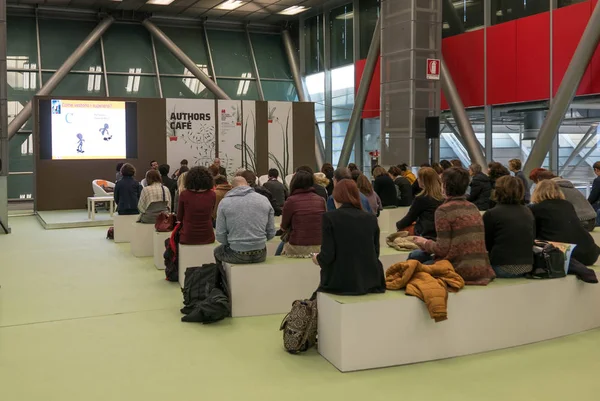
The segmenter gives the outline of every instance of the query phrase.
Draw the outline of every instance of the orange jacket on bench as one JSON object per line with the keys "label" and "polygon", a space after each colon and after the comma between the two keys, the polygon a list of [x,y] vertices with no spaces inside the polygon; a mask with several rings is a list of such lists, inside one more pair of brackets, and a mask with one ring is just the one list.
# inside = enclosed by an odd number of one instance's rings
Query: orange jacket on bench
{"label": "orange jacket on bench", "polygon": [[399,290],[405,288],[406,294],[418,297],[425,302],[431,316],[437,323],[447,319],[447,307],[448,291],[456,292],[464,287],[465,283],[463,279],[454,269],[450,262],[443,260],[439,261],[432,265],[424,265],[414,259],[409,261],[395,264],[386,270],[386,288],[389,290]]}

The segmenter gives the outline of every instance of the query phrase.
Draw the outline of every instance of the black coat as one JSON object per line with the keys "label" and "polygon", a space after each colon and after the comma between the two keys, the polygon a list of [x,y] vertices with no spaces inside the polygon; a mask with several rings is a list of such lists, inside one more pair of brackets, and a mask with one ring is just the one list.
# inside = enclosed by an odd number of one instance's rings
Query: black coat
{"label": "black coat", "polygon": [[394,179],[394,184],[396,185],[399,195],[397,202],[397,206],[404,206],[402,207],[410,206],[412,203],[414,198],[413,193],[413,188],[408,179],[402,176],[399,176]]}
{"label": "black coat", "polygon": [[387,175],[383,175],[375,178],[373,188],[376,193],[380,197],[383,207],[397,206],[397,192],[396,187],[393,180]]}
{"label": "black coat", "polygon": [[415,235],[421,236],[426,238],[435,240],[437,236],[435,225],[435,212],[439,206],[444,202],[428,196],[423,196],[416,196],[408,212],[405,217],[396,223],[397,230],[401,230],[416,222],[415,227]]}
{"label": "black coat", "polygon": [[282,209],[277,203],[271,192],[266,188],[262,186],[252,186],[255,191],[255,192],[266,197],[269,201],[272,207],[273,207],[275,217],[276,216],[281,216],[282,214]]}
{"label": "black coat", "polygon": [[480,211],[487,211],[490,207],[490,200],[492,189],[492,183],[489,177],[482,173],[477,173],[473,178],[470,185],[471,189],[470,194],[467,199],[469,201],[476,205]]}
{"label": "black coat", "polygon": [[322,240],[321,251],[317,257],[321,270],[321,278],[318,291],[344,295],[363,295],[369,293],[385,293],[385,279],[382,265],[379,259],[380,246],[379,241],[380,233],[377,218],[372,214],[355,208],[349,205],[342,205],[339,209],[323,214],[322,223]]}
{"label": "black coat", "polygon": [[[171,195],[171,199],[173,203],[175,199],[175,192],[176,194],[178,188],[177,183],[177,181],[168,177],[168,175],[163,175],[162,177],[161,175],[163,185],[168,188]],[[173,205],[169,205],[171,206],[171,210],[175,210],[174,209]]]}
{"label": "black coat", "polygon": [[319,196],[323,197],[325,201],[327,201],[329,196],[328,195],[326,188],[318,184],[315,184],[314,187],[315,191]]}
{"label": "black coat", "polygon": [[540,202],[542,203],[532,205],[531,210],[535,218],[536,224],[536,238],[543,240],[574,244],[578,245],[572,253],[572,257],[587,266],[595,264],[600,254],[600,248],[596,245],[594,240],[590,233],[582,226],[573,206],[568,200],[553,199]]}
{"label": "black coat", "polygon": [[485,228],[485,237],[486,247],[490,255],[490,262],[492,266],[518,265],[533,265],[533,255],[532,250],[535,238],[535,219],[528,207],[521,205],[512,205],[498,204],[497,206],[489,210],[483,215],[483,219]]}
{"label": "black coat", "polygon": [[142,190],[142,186],[133,177],[125,176],[116,183],[114,191],[114,199],[119,215],[134,215],[139,214],[138,205]]}

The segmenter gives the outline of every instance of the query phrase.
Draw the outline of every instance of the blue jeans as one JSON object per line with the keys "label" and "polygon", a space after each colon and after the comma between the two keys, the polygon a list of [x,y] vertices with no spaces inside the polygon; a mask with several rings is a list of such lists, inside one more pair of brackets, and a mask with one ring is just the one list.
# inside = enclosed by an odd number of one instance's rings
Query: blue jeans
{"label": "blue jeans", "polygon": [[414,250],[409,254],[408,259],[409,260],[416,260],[423,264],[428,265],[434,264],[434,260],[431,254],[421,250]]}
{"label": "blue jeans", "polygon": [[266,248],[259,250],[252,251],[246,252],[237,252],[233,250],[227,245],[220,245],[215,248],[214,253],[215,260],[218,262],[223,262],[233,264],[244,264],[263,263],[266,259]]}
{"label": "blue jeans", "polygon": [[279,245],[275,253],[275,256],[281,256],[281,255],[283,251],[285,242],[284,244],[283,240]]}

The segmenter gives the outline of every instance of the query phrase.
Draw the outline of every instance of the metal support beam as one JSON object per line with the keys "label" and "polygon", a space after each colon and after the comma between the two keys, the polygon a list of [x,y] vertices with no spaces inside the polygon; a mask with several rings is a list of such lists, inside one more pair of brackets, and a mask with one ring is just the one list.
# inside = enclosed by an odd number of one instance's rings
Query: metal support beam
{"label": "metal support beam", "polygon": [[[301,77],[296,56],[296,53],[294,49],[289,31],[283,29],[282,34],[282,38],[286,54],[298,96],[298,99],[302,102],[306,102],[308,100]],[[325,151],[318,127],[315,122],[315,154],[317,166],[319,170],[324,163],[325,155]]]}
{"label": "metal support beam", "polygon": [[533,169],[541,166],[548,152],[552,148],[552,143],[571,101],[574,97],[579,84],[600,41],[600,3],[596,5],[564,76],[535,142],[523,170],[527,176]]}
{"label": "metal support beam", "polygon": [[487,105],[484,109],[485,121],[485,136],[484,140],[485,144],[484,149],[484,153],[486,158],[486,162],[489,163],[493,161],[493,121],[492,106]]}
{"label": "metal support beam", "polygon": [[102,60],[102,64],[103,76],[105,88],[105,93],[106,97],[110,97],[108,78],[106,64],[105,50],[104,47],[103,39],[101,36],[100,40],[101,56]]}
{"label": "metal support beam", "polygon": [[339,159],[338,166],[346,166],[349,161],[355,141],[356,134],[360,129],[362,114],[377,62],[380,56],[381,48],[381,17],[379,17],[374,31],[366,61],[364,70],[359,85],[347,130],[344,140]]}
{"label": "metal support beam", "polygon": [[205,23],[203,26],[204,37],[206,46],[207,53],[209,60],[210,65],[210,69],[212,76],[212,80],[216,83],[214,84],[218,84],[217,79],[216,72],[212,55],[212,51],[210,46],[210,42],[208,36],[208,31]]}
{"label": "metal support beam", "polygon": [[570,163],[574,160],[593,138],[597,131],[597,125],[592,125],[588,130],[580,141],[575,148],[564,164],[558,175],[562,175],[568,167]]}
{"label": "metal support beam", "polygon": [[157,55],[156,51],[154,38],[153,35],[150,35],[152,51],[156,75],[157,85],[159,93],[159,97],[163,99],[163,95],[160,71],[158,63]]}
{"label": "metal support beam", "polygon": [[[82,56],[84,56],[87,52],[101,37],[114,21],[113,16],[108,16],[95,27],[94,29],[65,61],[60,67],[37,93],[36,96],[46,96],[51,94],[52,92],[76,64]],[[9,139],[12,138],[31,116],[33,107],[31,100],[11,122],[8,127],[8,133]]]}
{"label": "metal support beam", "polygon": [[1,0],[0,3],[0,226],[4,234],[8,234],[10,230],[8,227],[8,184],[9,162],[9,137],[7,127],[8,116],[7,105],[7,39],[6,16],[6,0]]}
{"label": "metal support beam", "polygon": [[153,23],[147,19],[142,22],[143,26],[171,52],[190,72],[194,76],[209,90],[219,99],[223,99],[230,100],[230,97],[197,66],[195,62],[188,57],[173,41]]}
{"label": "metal support beam", "polygon": [[250,34],[247,25],[245,30],[248,43],[249,52],[251,56],[252,66],[257,83],[257,89],[259,97],[259,100],[264,101],[265,98],[261,81],[258,67],[254,50]]}
{"label": "metal support beam", "polygon": [[581,158],[575,166],[565,174],[565,178],[569,176],[590,156],[597,148],[597,143],[596,146],[594,146],[585,154],[583,158]]}
{"label": "metal support beam", "polygon": [[472,163],[480,164],[482,167],[487,165],[486,160],[481,150],[481,146],[475,135],[473,128],[467,115],[462,101],[459,95],[456,87],[442,57],[441,62],[441,82],[443,91],[447,100],[464,143]]}

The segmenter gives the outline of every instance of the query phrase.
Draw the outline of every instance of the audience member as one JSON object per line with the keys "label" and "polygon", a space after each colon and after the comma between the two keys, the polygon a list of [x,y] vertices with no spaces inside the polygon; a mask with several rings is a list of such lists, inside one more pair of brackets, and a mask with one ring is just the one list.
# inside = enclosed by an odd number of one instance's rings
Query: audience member
{"label": "audience member", "polygon": [[266,261],[266,242],[275,237],[274,216],[273,209],[268,200],[249,186],[244,177],[236,176],[232,182],[232,189],[225,196],[221,202],[217,211],[216,238],[220,245],[215,248],[214,255],[217,262],[225,262],[235,264],[241,264],[260,263]]}
{"label": "audience member", "polygon": [[348,169],[351,173],[355,171],[359,170],[356,164],[354,163],[349,163],[347,167],[348,167]]}
{"label": "audience member", "polygon": [[405,207],[411,205],[413,201],[413,190],[411,184],[408,179],[402,176],[402,172],[399,167],[393,166],[389,168],[388,172],[394,183],[396,188],[397,198],[396,205]]}
{"label": "audience member", "polygon": [[126,163],[122,166],[120,173],[122,174],[122,178],[117,181],[114,191],[114,201],[117,206],[117,211],[119,215],[135,215],[139,214],[138,205],[142,190],[142,187],[134,178],[136,171],[133,165]]}
{"label": "audience member", "polygon": [[185,191],[185,177],[186,177],[189,170],[188,171],[180,172],[179,176],[177,180],[177,190],[173,204],[174,206],[174,213],[177,213],[177,210],[179,202],[179,195]]}
{"label": "audience member", "polygon": [[566,200],[572,204],[582,226],[588,231],[594,231],[596,220],[596,212],[586,199],[584,195],[568,180],[560,177],[556,177],[550,170],[543,170],[538,173],[537,176],[538,183],[548,179],[556,182],[564,195]]}
{"label": "audience member", "polygon": [[434,240],[437,237],[435,225],[435,213],[439,206],[443,203],[444,197],[442,191],[441,179],[437,173],[433,168],[421,168],[418,172],[418,180],[423,190],[415,198],[408,212],[405,217],[396,223],[397,231],[404,231],[415,222],[414,233],[415,235]]}
{"label": "audience member", "polygon": [[385,293],[385,281],[382,264],[379,260],[380,245],[379,240],[380,233],[377,219],[372,213],[368,213],[362,210],[360,197],[356,183],[349,179],[345,179],[336,183],[333,194],[336,209],[322,215],[322,242],[320,254],[313,256],[313,262],[321,267],[321,278],[318,291],[344,295],[361,295],[369,293]]}
{"label": "audience member", "polygon": [[213,211],[213,220],[216,224],[217,213],[218,207],[220,203],[225,196],[232,188],[232,187],[227,180],[225,176],[220,175],[215,178],[215,188],[216,200],[215,205]]}
{"label": "audience member", "polygon": [[441,165],[440,163],[436,162],[435,161],[432,165],[432,167],[436,172],[439,176],[440,175],[442,174],[444,170]]}
{"label": "audience member", "polygon": [[281,207],[276,203],[275,199],[269,190],[257,184],[257,178],[255,173],[248,170],[244,170],[240,175],[246,180],[247,184],[259,194],[267,198],[271,205],[274,211],[275,216],[281,216],[282,212]]}
{"label": "audience member", "polygon": [[[180,174],[186,171],[189,171],[188,164],[188,160],[186,159],[182,159],[180,162],[180,168],[179,168],[173,173],[172,178],[173,179],[177,180],[179,178]],[[186,169],[187,170],[181,171],[181,170],[184,166]]]}
{"label": "audience member", "polygon": [[489,208],[493,208],[496,204],[495,199],[495,184],[496,180],[503,176],[511,175],[507,168],[498,162],[492,162],[488,164],[488,176],[490,180],[491,186],[491,193],[490,197]]}
{"label": "audience member", "polygon": [[458,159],[452,159],[450,162],[451,166],[453,167],[464,168],[462,162]]}
{"label": "audience member", "polygon": [[469,168],[469,172],[472,178],[470,185],[471,188],[469,196],[467,198],[468,201],[473,203],[481,211],[487,211],[490,207],[490,200],[492,189],[489,177],[482,172],[482,166],[474,162]]}
{"label": "audience member", "polygon": [[227,177],[227,173],[225,168],[221,166],[221,162],[220,158],[215,158],[213,164],[218,167],[219,171],[218,170],[218,175],[223,175],[223,176]]}
{"label": "audience member", "polygon": [[[347,179],[351,180],[351,174],[347,168],[341,167],[335,170],[333,180],[334,186],[343,180]],[[366,196],[359,192],[359,195],[363,210],[368,211],[366,212],[372,213],[372,210],[366,197]],[[335,204],[333,196],[330,196],[327,201],[327,210],[332,211],[336,210]]]}
{"label": "audience member", "polygon": [[379,216],[381,210],[383,210],[383,206],[380,198],[374,190],[372,185],[368,178],[363,174],[361,174],[356,181],[359,191],[366,197],[368,201],[373,214]]}
{"label": "audience member", "polygon": [[524,190],[524,203],[529,205],[531,198],[530,185],[525,175],[521,170],[522,164],[521,160],[517,159],[513,159],[508,162],[509,170],[514,173],[517,178],[522,182]]}
{"label": "audience member", "polygon": [[486,247],[489,254],[491,265],[498,278],[511,278],[520,277],[532,270],[533,258],[532,250],[535,238],[535,219],[530,209],[523,205],[524,193],[524,186],[518,177],[504,176],[498,179],[496,183],[496,191],[497,205],[483,215]]}
{"label": "audience member", "polygon": [[326,187],[329,185],[330,181],[325,175],[324,173],[318,172],[314,174],[315,187],[315,191],[319,196],[323,197],[326,202],[328,198],[328,195]]}
{"label": "audience member", "polygon": [[597,260],[600,254],[600,249],[588,231],[579,223],[579,219],[572,204],[567,201],[557,182],[553,180],[543,180],[538,182],[532,197],[531,210],[535,218],[536,230],[536,239],[573,244],[577,245],[570,257],[587,266],[593,265]]}
{"label": "audience member", "polygon": [[435,223],[437,234],[437,241],[431,240],[420,237],[415,237],[414,241],[422,250],[413,251],[408,259],[415,259],[423,263],[432,263],[434,254],[436,260],[448,260],[453,266],[456,272],[464,278],[466,284],[475,285],[486,285],[496,277],[490,265],[485,245],[484,225],[481,215],[476,206],[466,200],[465,193],[469,183],[469,174],[465,169],[453,167],[445,171],[443,175],[443,187],[446,198],[444,202],[437,210],[435,214]]}
{"label": "audience member", "polygon": [[185,190],[179,197],[177,220],[183,223],[180,233],[180,243],[186,245],[196,245],[207,244],[215,242],[212,220],[212,215],[216,201],[216,196],[214,191],[212,191],[214,184],[214,179],[206,167],[195,166],[186,174],[185,183]]}
{"label": "audience member", "polygon": [[384,208],[389,207],[396,207],[398,202],[397,195],[397,190],[394,182],[383,167],[378,167],[373,171],[374,183],[373,188],[381,200],[382,204]]}
{"label": "audience member", "polygon": [[286,189],[283,183],[278,180],[279,175],[279,171],[273,168],[268,171],[268,180],[263,186],[271,193],[277,204],[279,208],[283,208],[286,199],[288,194]]}
{"label": "audience member", "polygon": [[[171,167],[167,164],[160,165],[158,170],[161,176],[162,181],[164,186],[168,188],[170,192],[172,201],[174,200],[177,189],[177,182],[168,176]],[[174,205],[171,205],[171,210],[174,210]]]}
{"label": "audience member", "polygon": [[401,175],[407,179],[411,185],[416,181],[416,177],[412,172],[409,166],[405,163],[404,163],[397,166],[401,171]]}
{"label": "audience member", "polygon": [[122,179],[123,176],[121,170],[122,166],[126,163],[121,162],[116,165],[116,173],[115,184]]}
{"label": "audience member", "polygon": [[333,167],[331,163],[324,163],[321,169],[321,172],[324,173],[329,182],[328,186],[326,188],[329,197],[330,196],[331,196],[333,192],[334,182],[334,171]]}
{"label": "audience member", "polygon": [[353,180],[353,181],[357,182],[358,179],[361,174],[362,176],[362,172],[359,170],[357,169],[349,171],[351,172],[351,176]]}
{"label": "audience member", "polygon": [[441,160],[440,163],[440,165],[443,171],[442,172],[452,167],[452,164],[447,160]]}
{"label": "audience member", "polygon": [[143,188],[138,205],[138,208],[141,214],[139,222],[147,224],[155,224],[157,218],[160,213],[170,211],[171,198],[169,189],[163,186],[160,174],[158,171],[153,169],[148,171],[146,174],[146,178],[147,186]]}
{"label": "audience member", "polygon": [[591,191],[589,196],[588,201],[592,206],[597,213],[596,224],[598,226],[600,226],[600,166],[600,162],[595,162],[593,166],[593,170],[596,177],[593,182]]}
{"label": "audience member", "polygon": [[298,171],[294,176],[291,182],[290,187],[291,195],[286,201],[283,209],[281,227],[287,240],[282,242],[276,254],[291,257],[310,258],[312,253],[319,252],[321,243],[321,234],[322,216],[326,211],[325,203],[321,197],[315,193],[313,174],[306,171]]}
{"label": "audience member", "polygon": [[214,164],[213,164],[209,166],[208,169],[210,173],[213,177],[213,178],[218,176],[219,174],[219,167]]}
{"label": "audience member", "polygon": [[[156,171],[158,171],[158,163],[156,160],[152,160],[150,163],[150,169]],[[147,180],[148,179],[144,178],[141,183],[142,186],[145,187],[148,185]]]}

